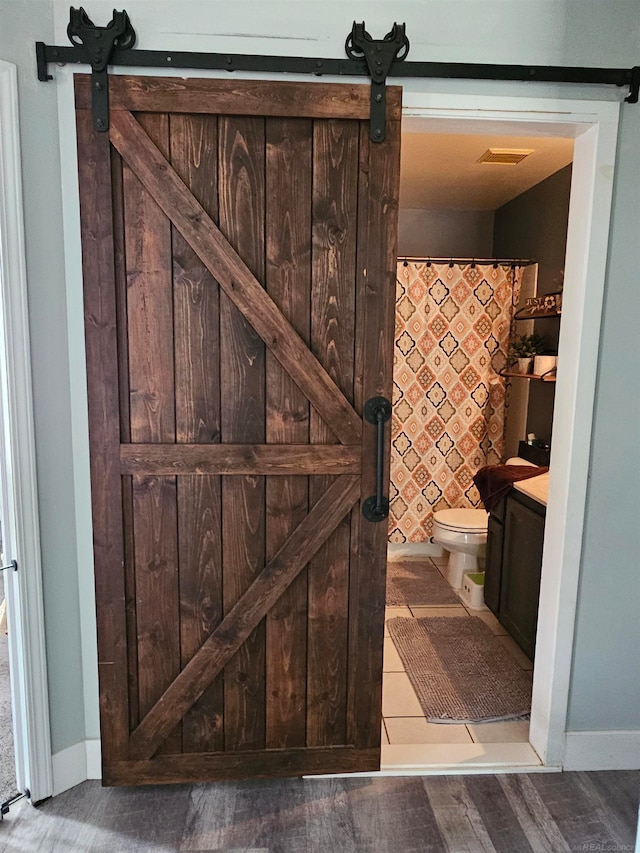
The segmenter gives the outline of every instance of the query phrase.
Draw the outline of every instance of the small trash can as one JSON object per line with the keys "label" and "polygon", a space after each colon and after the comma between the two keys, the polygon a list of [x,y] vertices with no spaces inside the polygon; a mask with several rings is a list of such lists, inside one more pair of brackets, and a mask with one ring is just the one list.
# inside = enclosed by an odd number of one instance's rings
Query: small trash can
{"label": "small trash can", "polygon": [[485,610],[484,599],[484,572],[464,573],[460,595],[466,605],[472,609],[481,610]]}

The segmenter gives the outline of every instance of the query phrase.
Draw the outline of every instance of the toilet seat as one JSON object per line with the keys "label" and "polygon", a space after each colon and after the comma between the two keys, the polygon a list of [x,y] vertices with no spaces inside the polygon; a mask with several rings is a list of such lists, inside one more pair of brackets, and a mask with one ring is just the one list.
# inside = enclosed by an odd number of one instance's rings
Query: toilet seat
{"label": "toilet seat", "polygon": [[437,511],[434,515],[434,520],[442,529],[462,533],[486,533],[488,526],[488,514],[485,510],[467,509],[449,509]]}

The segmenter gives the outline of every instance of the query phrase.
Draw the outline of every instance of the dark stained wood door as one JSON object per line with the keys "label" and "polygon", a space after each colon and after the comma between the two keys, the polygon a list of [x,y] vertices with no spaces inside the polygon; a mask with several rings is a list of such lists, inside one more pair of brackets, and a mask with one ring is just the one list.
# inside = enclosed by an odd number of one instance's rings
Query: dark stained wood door
{"label": "dark stained wood door", "polygon": [[100,134],[92,129],[90,78],[78,75],[76,85],[103,762],[105,784],[135,784],[376,769],[379,765],[384,598],[387,524],[365,521],[359,503],[375,492],[375,428],[362,419],[363,402],[376,395],[391,397],[401,90],[389,88],[387,141],[369,144],[369,86],[117,77],[110,78],[110,132]]}

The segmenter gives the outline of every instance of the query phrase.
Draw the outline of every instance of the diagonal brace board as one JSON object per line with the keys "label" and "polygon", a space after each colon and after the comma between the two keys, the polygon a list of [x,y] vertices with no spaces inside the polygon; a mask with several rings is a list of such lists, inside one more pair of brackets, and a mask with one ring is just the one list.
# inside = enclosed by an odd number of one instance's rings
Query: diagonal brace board
{"label": "diagonal brace board", "polygon": [[131,735],[129,755],[131,759],[150,759],[164,740],[233,656],[302,570],[310,561],[359,497],[360,481],[358,476],[340,475],[331,485],[213,632],[144,718]]}
{"label": "diagonal brace board", "polygon": [[242,313],[342,444],[357,444],[361,439],[362,421],[347,399],[225,237],[129,111],[114,111],[111,119],[110,140],[163,211],[215,278],[229,298]]}

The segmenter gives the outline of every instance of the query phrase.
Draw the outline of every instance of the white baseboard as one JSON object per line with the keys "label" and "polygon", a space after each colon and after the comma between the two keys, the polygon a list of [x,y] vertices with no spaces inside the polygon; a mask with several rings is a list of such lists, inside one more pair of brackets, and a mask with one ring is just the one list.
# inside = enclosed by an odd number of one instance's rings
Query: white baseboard
{"label": "white baseboard", "polygon": [[53,797],[89,779],[101,779],[101,756],[100,741],[96,739],[82,741],[52,756],[53,784]]}
{"label": "white baseboard", "polygon": [[101,743],[100,739],[92,739],[86,741],[87,767],[87,778],[100,780],[102,776],[101,749]]}
{"label": "white baseboard", "polygon": [[640,731],[613,731],[567,732],[565,736],[565,752],[563,766],[564,771],[579,770],[633,770],[640,769]]}
{"label": "white baseboard", "polygon": [[87,779],[86,743],[82,741],[53,755],[52,760],[53,782],[53,795],[55,796],[79,784]]}
{"label": "white baseboard", "polygon": [[425,542],[421,543],[389,543],[387,552],[388,560],[392,561],[416,559],[423,559],[426,557],[441,557],[445,553],[443,548],[435,543]]}

